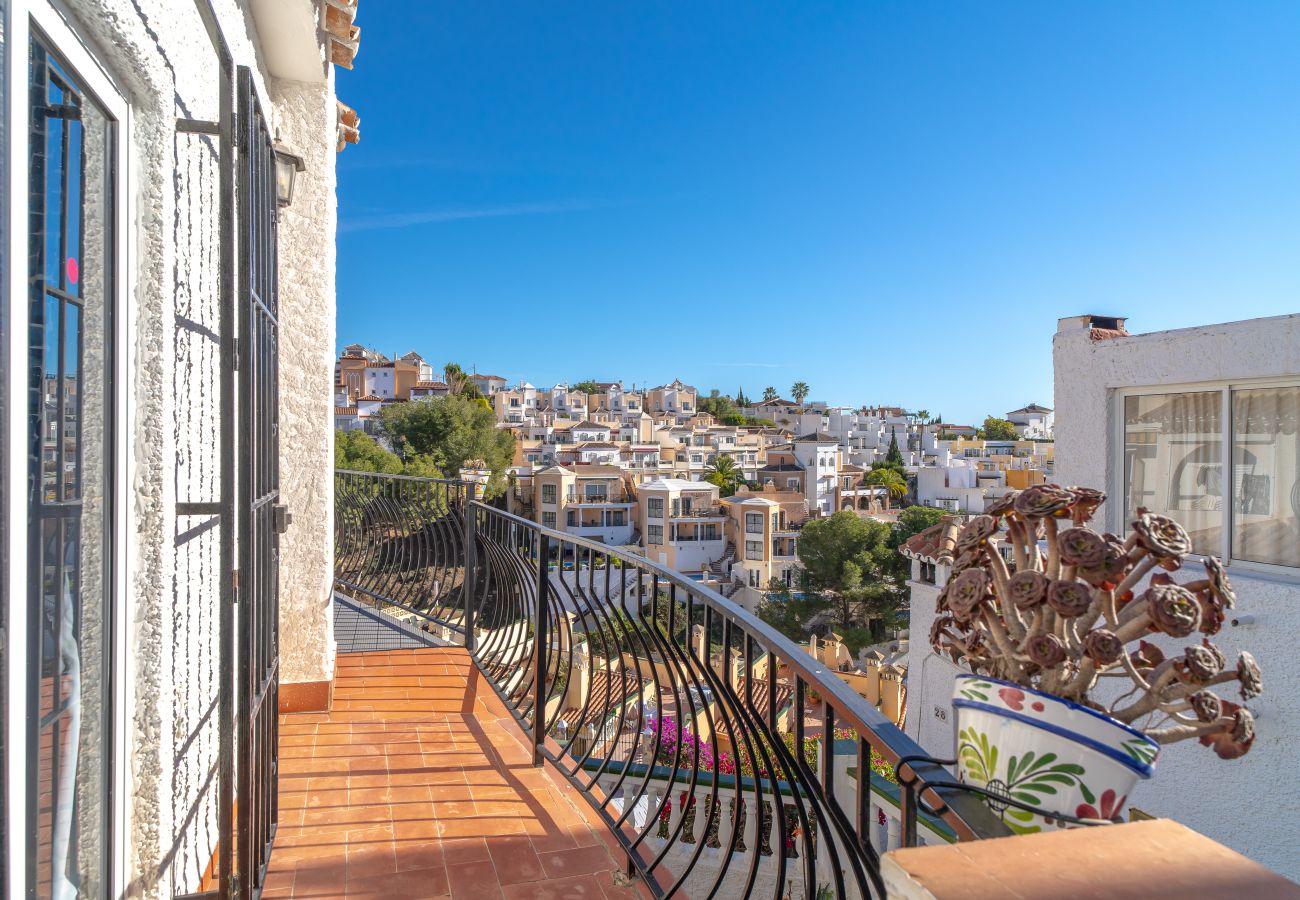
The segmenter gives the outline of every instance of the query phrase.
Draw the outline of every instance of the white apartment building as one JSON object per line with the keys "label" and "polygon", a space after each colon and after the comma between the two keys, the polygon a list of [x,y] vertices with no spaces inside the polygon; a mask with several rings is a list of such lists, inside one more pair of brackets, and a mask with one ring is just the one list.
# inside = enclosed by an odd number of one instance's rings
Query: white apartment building
{"label": "white apartment building", "polygon": [[808,517],[807,502],[800,492],[778,490],[770,485],[760,492],[743,491],[720,501],[726,513],[727,551],[718,568],[741,588],[732,595],[733,600],[750,611],[756,610],[770,583],[775,579],[791,586],[798,563],[797,549],[798,529]]}
{"label": "white apartment building", "polygon": [[839,442],[834,436],[819,432],[815,432],[794,438],[790,445],[794,458],[804,469],[804,490],[809,509],[818,511],[821,515],[829,515],[838,509],[840,456]]}
{"label": "white apartment building", "polygon": [[681,572],[699,573],[722,556],[726,545],[724,522],[725,516],[719,506],[719,489],[710,483],[672,478],[655,479],[644,482],[637,487],[639,527],[646,558]]}
{"label": "white apartment building", "polygon": [[584,392],[570,389],[566,383],[553,385],[549,392],[549,406],[559,418],[569,418],[579,421],[586,418],[588,405],[587,396]]}
{"label": "white apartment building", "polygon": [[534,519],[543,526],[615,545],[631,544],[636,528],[635,512],[637,505],[636,498],[630,491],[620,468],[606,465],[588,465],[570,468],[558,464],[533,471],[530,481],[532,490]]}
{"label": "white apartment building", "polygon": [[500,376],[487,374],[472,373],[467,376],[470,383],[474,385],[484,397],[490,398],[505,389],[507,385],[507,379]]}
{"label": "white apartment building", "polygon": [[646,412],[654,416],[666,416],[674,418],[677,424],[685,424],[697,411],[697,392],[695,388],[684,384],[679,379],[672,382],[646,391],[644,404]]}
{"label": "white apartment building", "polygon": [[491,399],[499,422],[510,425],[523,425],[533,423],[537,417],[539,402],[539,393],[536,387],[525,381],[514,388],[497,392]]}

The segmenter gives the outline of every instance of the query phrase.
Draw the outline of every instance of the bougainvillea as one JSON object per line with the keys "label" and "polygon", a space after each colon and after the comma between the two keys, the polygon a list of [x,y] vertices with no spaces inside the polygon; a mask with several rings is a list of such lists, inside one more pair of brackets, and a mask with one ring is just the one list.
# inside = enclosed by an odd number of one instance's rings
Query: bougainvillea
{"label": "bougainvillea", "polygon": [[[658,739],[653,763],[671,767],[676,759],[676,768],[695,768],[705,772],[717,770],[719,774],[751,777],[755,774],[748,753],[741,751],[737,756],[724,750],[715,751],[712,744],[697,737],[689,727],[684,727],[671,716],[664,716],[657,721],[652,718],[647,722],[647,733],[652,736],[658,731]],[[813,771],[817,770],[821,739],[820,735],[804,737],[802,751],[804,761]],[[872,748],[871,753],[871,767],[873,772],[889,781],[894,782],[893,766]],[[834,734],[836,740],[858,740],[858,735],[853,729],[836,728]],[[792,733],[782,733],[783,742],[790,754],[794,755],[795,737]],[[774,757],[770,744],[765,742],[760,755],[770,759]],[[761,777],[770,777],[767,766],[759,765],[758,770]]]}

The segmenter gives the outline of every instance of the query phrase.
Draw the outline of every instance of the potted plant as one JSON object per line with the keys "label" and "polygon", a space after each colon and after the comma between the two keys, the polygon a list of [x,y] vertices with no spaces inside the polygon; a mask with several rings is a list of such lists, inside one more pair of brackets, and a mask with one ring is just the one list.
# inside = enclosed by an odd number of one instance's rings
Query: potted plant
{"label": "potted plant", "polygon": [[[962,780],[988,790],[990,804],[1014,832],[1025,833],[1072,824],[1071,819],[1117,819],[1138,780],[1151,777],[1161,745],[1195,737],[1225,760],[1245,755],[1254,740],[1254,719],[1244,703],[1262,692],[1261,672],[1252,656],[1243,651],[1232,665],[1208,637],[1218,632],[1235,597],[1224,568],[1215,557],[1194,563],[1199,572],[1181,583],[1172,577],[1187,561],[1192,541],[1175,521],[1140,508],[1126,538],[1097,532],[1087,525],[1106,496],[1100,491],[1046,484],[1005,495],[959,529],[955,519],[946,520],[945,549],[953,559],[952,575],[941,592],[930,638],[933,649],[971,670],[958,676],[954,694],[958,773]],[[1181,653],[1167,654],[1146,638],[1161,635],[1187,643]],[[1232,685],[1240,701],[1218,697],[1215,687]],[[1004,802],[1009,799],[1047,812],[1044,816]]]}

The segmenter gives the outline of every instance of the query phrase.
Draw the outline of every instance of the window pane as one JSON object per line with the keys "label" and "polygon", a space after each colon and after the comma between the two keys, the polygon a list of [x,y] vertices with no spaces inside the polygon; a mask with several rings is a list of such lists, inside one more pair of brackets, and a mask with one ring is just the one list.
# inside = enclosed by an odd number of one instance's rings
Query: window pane
{"label": "window pane", "polygon": [[1234,487],[1232,553],[1234,559],[1300,568],[1300,436],[1297,429],[1300,416],[1300,387],[1235,390],[1232,397],[1233,435],[1233,481]]}
{"label": "window pane", "polygon": [[1222,550],[1223,495],[1221,393],[1216,391],[1127,397],[1125,401],[1125,477],[1124,492],[1126,524],[1131,522],[1140,506],[1175,519],[1188,530],[1196,554],[1219,555]]}
{"label": "window pane", "polygon": [[30,110],[29,154],[30,250],[30,470],[33,486],[29,525],[33,551],[29,582],[29,617],[35,654],[29,674],[40,713],[31,720],[29,745],[34,773],[31,867],[37,896],[104,896],[105,863],[110,858],[107,753],[111,716],[109,687],[111,533],[110,452],[113,428],[109,374],[112,361],[112,150],[113,122],[37,36],[30,46],[31,96],[39,101]]}

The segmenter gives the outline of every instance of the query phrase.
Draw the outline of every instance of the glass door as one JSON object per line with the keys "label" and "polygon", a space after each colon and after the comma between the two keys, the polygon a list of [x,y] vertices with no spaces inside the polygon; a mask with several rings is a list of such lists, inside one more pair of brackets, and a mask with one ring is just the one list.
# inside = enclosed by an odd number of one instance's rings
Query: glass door
{"label": "glass door", "polygon": [[108,894],[111,855],[113,559],[112,503],[114,427],[112,394],[115,218],[115,123],[44,34],[33,26],[29,43],[28,224],[28,471],[27,646],[27,882],[39,897],[94,897]]}

